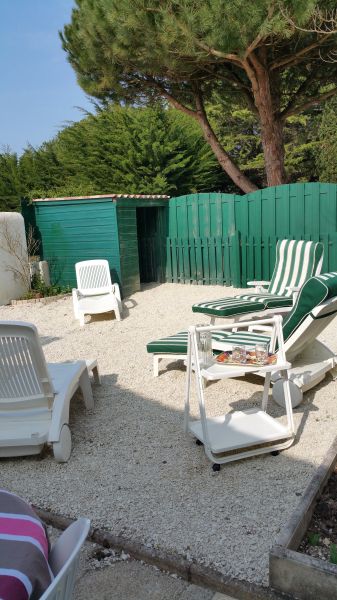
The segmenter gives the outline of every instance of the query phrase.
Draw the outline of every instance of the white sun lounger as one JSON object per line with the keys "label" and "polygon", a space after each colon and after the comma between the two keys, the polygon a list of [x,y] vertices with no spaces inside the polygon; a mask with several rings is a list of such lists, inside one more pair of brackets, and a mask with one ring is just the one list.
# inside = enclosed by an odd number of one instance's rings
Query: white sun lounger
{"label": "white sun lounger", "polygon": [[285,314],[291,310],[301,286],[311,277],[321,272],[323,257],[323,246],[321,242],[286,240],[277,241],[275,268],[270,282],[262,281],[256,281],[248,282],[248,285],[255,285],[255,291],[248,291],[233,298],[228,297],[197,303],[192,306],[193,311],[211,316],[211,324],[217,318],[233,318],[237,321],[248,318],[256,314],[260,318],[274,313]]}
{"label": "white sun lounger", "polygon": [[86,408],[93,408],[93,396],[88,372],[93,372],[96,381],[100,382],[96,360],[82,360],[52,364],[46,362],[36,327],[30,323],[10,321],[0,321],[0,457],[31,455],[40,453],[44,445],[48,443],[52,445],[55,459],[59,462],[65,462],[69,459],[71,451],[71,435],[69,427],[69,412],[70,400],[79,387],[82,392]]}
{"label": "white sun lounger", "polygon": [[79,319],[81,326],[84,326],[84,318],[86,314],[99,314],[107,312],[114,311],[117,320],[121,320],[122,305],[119,287],[117,283],[112,285],[108,260],[90,260],[76,263],[75,267],[77,282],[77,288],[72,290],[74,314],[76,319]]}
{"label": "white sun lounger", "polygon": [[[299,293],[295,304],[290,313],[284,318],[283,325],[284,348],[287,359],[292,365],[288,372],[292,403],[293,407],[297,406],[302,400],[304,392],[318,384],[337,364],[337,354],[321,342],[316,339],[337,315],[337,272],[331,272],[312,277],[303,285]],[[213,350],[230,350],[233,344],[241,344],[252,347],[260,341],[264,342],[268,332],[263,330],[264,326],[259,320],[250,322],[250,331],[246,332],[238,331],[229,331],[216,326],[212,331],[212,344]],[[170,351],[172,347],[172,340],[176,335],[150,342],[147,346],[147,351],[154,356],[155,374],[159,360],[163,358],[170,358]],[[279,404],[284,405],[282,376],[277,372],[272,374],[273,389],[273,397]],[[179,356],[180,360],[186,360],[187,352],[188,331],[180,332]]]}

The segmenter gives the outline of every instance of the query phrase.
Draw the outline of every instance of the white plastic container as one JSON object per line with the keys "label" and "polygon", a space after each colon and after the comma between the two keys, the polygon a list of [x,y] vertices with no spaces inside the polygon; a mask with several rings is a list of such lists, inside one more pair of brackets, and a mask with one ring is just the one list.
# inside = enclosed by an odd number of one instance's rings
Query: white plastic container
{"label": "white plastic container", "polygon": [[27,289],[19,273],[22,273],[28,263],[27,246],[24,223],[24,219],[20,213],[12,212],[0,212],[0,305],[8,304],[13,299],[18,299],[24,295]]}

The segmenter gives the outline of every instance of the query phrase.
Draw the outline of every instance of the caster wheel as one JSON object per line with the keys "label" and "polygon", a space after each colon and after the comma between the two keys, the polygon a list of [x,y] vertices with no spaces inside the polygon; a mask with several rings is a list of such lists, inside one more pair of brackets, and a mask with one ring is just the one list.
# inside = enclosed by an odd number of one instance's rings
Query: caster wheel
{"label": "caster wheel", "polygon": [[216,463],[212,465],[212,470],[215,472],[221,471],[220,470],[221,467],[220,464],[216,464]]}
{"label": "caster wheel", "polygon": [[273,456],[278,456],[280,453],[280,451],[276,450],[277,451],[272,451],[271,454]]}
{"label": "caster wheel", "polygon": [[203,442],[198,439],[195,440],[196,445],[201,446],[203,445]]}
{"label": "caster wheel", "polygon": [[53,451],[54,457],[57,462],[67,462],[70,457],[72,445],[71,440],[71,435],[69,427],[67,424],[64,424],[61,429],[59,441],[53,443]]}

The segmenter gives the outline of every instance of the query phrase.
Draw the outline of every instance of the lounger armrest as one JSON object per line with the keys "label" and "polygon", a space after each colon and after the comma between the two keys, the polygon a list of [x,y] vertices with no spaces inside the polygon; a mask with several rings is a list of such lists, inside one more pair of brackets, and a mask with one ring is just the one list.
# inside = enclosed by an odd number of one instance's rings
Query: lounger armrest
{"label": "lounger armrest", "polygon": [[74,288],[72,289],[72,293],[73,307],[76,320],[77,319],[79,319],[79,307],[78,307],[80,296],[81,296],[78,290],[79,289]]}
{"label": "lounger armrest", "polygon": [[248,280],[247,285],[252,286],[268,286],[270,283],[270,281],[249,281]]}
{"label": "lounger armrest", "polygon": [[294,305],[296,301],[298,294],[301,288],[301,286],[287,286],[286,289],[291,291],[292,292],[293,304]]}
{"label": "lounger armrest", "polygon": [[118,283],[114,283],[112,286],[112,290],[114,294],[119,302],[120,304],[121,302],[121,297],[119,285]]}

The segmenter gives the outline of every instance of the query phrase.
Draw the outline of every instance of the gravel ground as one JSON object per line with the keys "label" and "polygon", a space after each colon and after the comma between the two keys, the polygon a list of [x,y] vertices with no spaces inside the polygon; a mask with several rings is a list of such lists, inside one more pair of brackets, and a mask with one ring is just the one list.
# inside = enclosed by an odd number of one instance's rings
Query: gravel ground
{"label": "gravel ground", "polygon": [[[146,353],[146,342],[176,332],[193,323],[208,321],[206,317],[191,312],[193,302],[235,294],[233,288],[190,286],[165,284],[148,286],[127,300],[123,322],[117,322],[106,315],[95,318],[82,329],[74,319],[70,296],[50,304],[29,304],[0,308],[0,318],[32,321],[38,326],[47,360],[51,361],[95,357],[98,361],[102,377],[102,386],[94,388],[95,408],[86,412],[79,397],[73,399],[70,423],[73,436],[73,452],[68,464],[57,464],[50,453],[37,457],[1,460],[1,485],[43,508],[71,517],[88,516],[94,525],[128,536],[137,541],[191,558],[217,569],[225,575],[264,585],[268,585],[268,552],[275,538],[295,507],[310,478],[335,437],[337,410],[336,396],[337,384],[328,377],[316,389],[306,393],[304,402],[293,412],[298,433],[295,444],[277,457],[266,455],[224,465],[219,473],[214,474],[202,448],[183,432],[184,368],[163,361],[159,378],[153,378],[151,356]],[[218,414],[258,403],[262,387],[260,379],[218,381],[207,387],[209,413]],[[337,351],[336,325],[332,323],[322,337]],[[271,413],[278,417],[283,412],[271,401]],[[197,414],[195,402],[192,410]]]}

